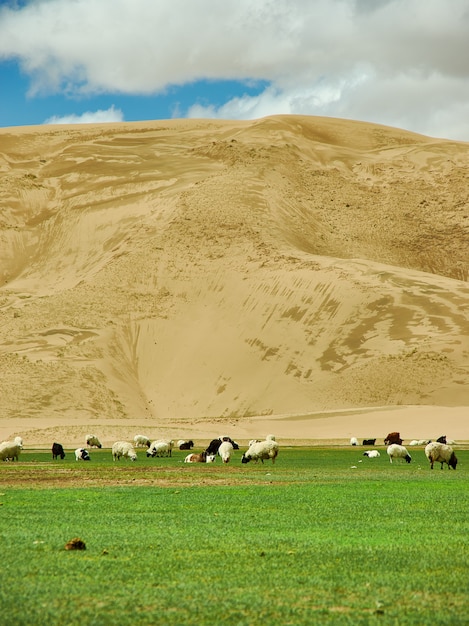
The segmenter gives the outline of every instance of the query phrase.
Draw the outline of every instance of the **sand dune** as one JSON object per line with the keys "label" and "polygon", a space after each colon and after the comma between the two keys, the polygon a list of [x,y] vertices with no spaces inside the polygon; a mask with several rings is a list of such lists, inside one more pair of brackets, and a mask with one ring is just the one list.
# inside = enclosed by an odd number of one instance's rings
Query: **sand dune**
{"label": "sand dune", "polygon": [[174,436],[218,436],[217,428],[247,439],[274,429],[286,440],[347,438],[351,434],[382,437],[399,423],[405,438],[447,436],[469,441],[469,244],[469,144],[430,138],[391,128],[330,118],[280,116],[249,122],[193,120],[96,125],[0,129],[0,439],[19,433],[32,443],[45,443],[57,437],[74,445],[91,428],[107,440],[132,434],[136,429]]}

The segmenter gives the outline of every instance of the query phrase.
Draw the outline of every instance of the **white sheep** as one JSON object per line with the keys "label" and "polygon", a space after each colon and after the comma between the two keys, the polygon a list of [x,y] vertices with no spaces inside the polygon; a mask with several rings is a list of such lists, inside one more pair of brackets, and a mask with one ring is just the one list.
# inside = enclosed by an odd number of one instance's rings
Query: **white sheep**
{"label": "white sheep", "polygon": [[443,469],[443,465],[445,462],[450,470],[451,466],[455,470],[458,461],[452,447],[449,445],[442,444],[437,442],[433,442],[428,444],[425,448],[425,453],[431,465],[431,469],[433,469],[434,462],[441,462],[441,469]]}
{"label": "white sheep", "polygon": [[407,463],[411,463],[411,457],[408,452],[405,446],[397,444],[390,444],[387,449],[387,453],[390,459],[390,463],[393,463],[393,458],[396,459],[400,458],[404,459]]}
{"label": "white sheep", "polygon": [[83,448],[77,448],[75,451],[75,455],[76,461],[82,460],[84,461],[88,461],[91,459],[87,450]]}
{"label": "white sheep", "polygon": [[357,446],[358,444],[358,439],[355,437],[351,437],[350,441],[350,445],[353,446]]}
{"label": "white sheep", "polygon": [[172,451],[174,443],[173,440],[158,440],[153,442],[150,446],[147,451],[147,457],[158,457],[167,456],[172,457]]}
{"label": "white sheep", "polygon": [[420,445],[418,440],[413,440],[411,441],[410,441],[409,445],[411,446],[415,446]]}
{"label": "white sheep", "polygon": [[18,459],[22,449],[22,447],[18,444],[13,441],[5,441],[0,444],[0,460],[6,461],[11,460],[13,461]]}
{"label": "white sheep", "polygon": [[102,448],[102,445],[97,436],[93,434],[90,434],[86,435],[86,445],[90,447],[96,447],[100,449]]}
{"label": "white sheep", "polygon": [[149,438],[143,435],[135,435],[134,440],[135,447],[145,447],[149,448],[151,444],[151,442]]}
{"label": "white sheep", "polygon": [[[253,444],[258,443],[259,443],[264,440],[258,439],[253,439],[248,442],[248,447],[251,447]],[[270,434],[266,436],[265,441],[275,441],[276,439],[274,435]]]}
{"label": "white sheep", "polygon": [[373,450],[369,451],[365,451],[363,454],[363,455],[368,457],[369,458],[376,458],[380,457],[380,454],[378,450]]}
{"label": "white sheep", "polygon": [[266,441],[257,442],[251,445],[247,451],[243,455],[241,459],[242,463],[247,463],[253,460],[258,461],[259,459],[263,462],[270,458],[274,464],[279,448],[278,443],[274,440],[264,440]]}
{"label": "white sheep", "polygon": [[248,447],[250,447],[254,444],[256,443],[260,443],[262,441],[259,439],[253,439],[248,442]]}
{"label": "white sheep", "polygon": [[419,440],[418,441],[418,445],[426,445],[432,442],[428,439],[421,439]]}
{"label": "white sheep", "polygon": [[229,463],[232,454],[234,449],[232,444],[228,441],[223,441],[220,446],[218,450],[218,453],[222,460],[224,464]]}
{"label": "white sheep", "polygon": [[124,441],[118,441],[113,444],[112,449],[113,460],[120,460],[120,457],[125,457],[133,461],[137,461],[137,455],[131,443]]}

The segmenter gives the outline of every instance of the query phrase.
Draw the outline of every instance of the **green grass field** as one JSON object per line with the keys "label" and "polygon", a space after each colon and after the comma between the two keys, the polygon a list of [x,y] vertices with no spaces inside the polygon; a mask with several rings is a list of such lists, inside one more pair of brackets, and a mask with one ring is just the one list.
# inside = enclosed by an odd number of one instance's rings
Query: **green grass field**
{"label": "green grass field", "polygon": [[[229,465],[183,465],[185,453],[177,451],[170,459],[147,459],[141,450],[138,461],[113,463],[109,450],[91,451],[91,463],[76,462],[69,450],[64,461],[52,461],[50,452],[24,450],[19,463],[0,464],[0,540],[1,544],[0,593],[1,618],[4,624],[54,625],[225,624],[345,624],[448,625],[469,624],[469,471],[469,450],[458,450],[458,471],[430,469],[422,448],[412,451],[412,464],[390,464],[383,449],[380,459],[366,459],[361,449],[321,448],[281,448],[277,463],[241,465],[239,451]],[[87,551],[65,551],[64,544],[77,535],[86,542]]]}

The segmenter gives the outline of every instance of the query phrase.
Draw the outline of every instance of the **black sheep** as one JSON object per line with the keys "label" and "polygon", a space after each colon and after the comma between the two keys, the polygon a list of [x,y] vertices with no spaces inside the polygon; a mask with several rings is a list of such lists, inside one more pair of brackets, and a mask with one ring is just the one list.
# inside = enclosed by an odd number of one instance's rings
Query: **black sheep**
{"label": "black sheep", "polygon": [[65,453],[62,445],[58,443],[54,442],[52,446],[52,455],[54,460],[59,458],[64,459],[65,457]]}
{"label": "black sheep", "polygon": [[187,440],[189,441],[185,441],[179,445],[179,449],[182,450],[191,450],[194,446],[194,442],[191,440]]}

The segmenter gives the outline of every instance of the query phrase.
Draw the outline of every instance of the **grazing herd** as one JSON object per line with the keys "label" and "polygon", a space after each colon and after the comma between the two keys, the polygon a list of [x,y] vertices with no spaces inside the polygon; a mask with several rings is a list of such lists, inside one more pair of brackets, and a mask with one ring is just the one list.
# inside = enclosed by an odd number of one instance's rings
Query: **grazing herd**
{"label": "grazing herd", "polygon": [[[111,449],[113,461],[118,461],[122,458],[137,461],[137,454],[134,448],[146,448],[146,457],[171,457],[174,446],[174,440],[164,439],[152,441],[144,435],[136,435],[133,442],[123,441],[118,441],[113,444]],[[210,442],[206,449],[199,453],[190,453],[184,458],[184,463],[213,463],[218,455],[224,465],[229,463],[235,450],[239,450],[239,444],[228,436],[220,436]],[[263,443],[258,440],[250,442],[247,452],[242,456],[242,463],[246,463],[251,460],[259,460],[271,459],[274,463],[278,453],[278,446],[273,435],[268,435]],[[9,461],[17,461],[23,445],[22,439],[18,437],[13,441],[4,442],[0,444],[0,460]],[[90,461],[91,457],[88,448],[94,447],[101,449],[102,445],[98,437],[94,434],[89,434],[85,436],[86,447],[79,447],[74,452],[76,461]],[[62,444],[54,442],[52,446],[52,460],[64,459],[66,455]],[[194,446],[193,440],[187,439],[176,442],[179,450],[191,450]]]}
{"label": "grazing herd", "polygon": [[[411,446],[420,446],[425,445],[425,454],[430,464],[432,470],[435,462],[439,462],[442,470],[444,464],[455,470],[458,462],[457,458],[452,447],[450,447],[456,443],[452,440],[448,440],[444,434],[434,442],[429,439],[413,440],[408,444]],[[391,464],[396,460],[400,460],[410,463],[412,458],[405,446],[399,432],[390,432],[383,441],[387,447],[386,451]],[[378,458],[380,454],[378,450],[364,451],[363,456],[370,458]],[[363,439],[363,446],[375,445],[377,439]],[[353,436],[350,440],[350,446],[358,446],[358,439]]]}
{"label": "grazing herd", "polygon": [[[113,444],[111,449],[113,461],[118,461],[122,458],[133,461],[137,460],[136,448],[146,448],[146,457],[172,457],[174,440],[164,439],[152,441],[144,435],[135,435],[133,443],[119,440]],[[239,444],[228,436],[221,436],[210,441],[206,449],[198,453],[190,451],[184,459],[184,463],[214,463],[218,455],[224,465],[230,463],[235,450],[239,450]],[[455,442],[441,435],[434,443],[430,439],[411,440],[408,446],[425,446],[424,452],[432,470],[435,463],[440,463],[441,470],[445,464],[456,471],[458,460],[452,446]],[[265,460],[271,460],[274,464],[279,452],[279,446],[274,435],[269,435],[263,440],[251,440],[246,451],[242,454],[241,463],[246,464],[251,461],[264,463]],[[399,432],[390,432],[383,441],[391,464],[396,461],[411,463],[412,458],[405,446]],[[17,437],[11,441],[0,442],[0,461],[17,461],[23,448],[23,441],[21,437]],[[52,446],[52,460],[64,459],[66,455],[63,446],[55,441]],[[74,452],[76,461],[90,461],[90,454],[86,447],[79,447]],[[85,439],[87,447],[101,449],[102,445],[97,436],[89,433]],[[177,449],[191,451],[194,446],[193,440],[189,439],[177,440]],[[362,454],[370,459],[381,457],[379,450],[367,450]],[[362,446],[375,446],[376,438],[362,439]],[[358,439],[353,436],[350,440],[350,445],[358,446]]]}

